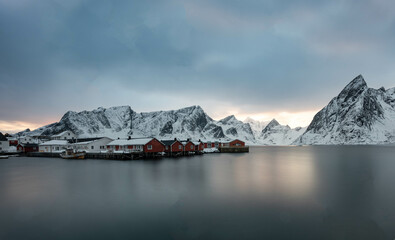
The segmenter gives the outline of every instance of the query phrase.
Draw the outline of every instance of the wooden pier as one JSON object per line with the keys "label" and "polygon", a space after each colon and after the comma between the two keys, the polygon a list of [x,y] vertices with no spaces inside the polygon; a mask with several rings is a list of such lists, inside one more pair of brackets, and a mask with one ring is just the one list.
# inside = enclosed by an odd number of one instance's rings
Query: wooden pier
{"label": "wooden pier", "polygon": [[219,150],[221,153],[245,153],[249,152],[249,147],[247,146],[238,146],[236,147],[220,147]]}
{"label": "wooden pier", "polygon": [[[191,151],[189,152],[180,152],[171,154],[163,155],[155,153],[134,152],[126,153],[128,152],[120,153],[109,152],[107,153],[95,153],[87,152],[84,159],[96,159],[119,160],[128,160],[151,159],[158,159],[164,157],[169,157],[173,158],[187,156],[193,156],[205,154],[201,151]],[[55,152],[29,152],[21,155],[29,157],[41,157],[56,158],[60,158],[60,152],[53,153]],[[248,147],[230,147],[228,148],[220,148],[221,152],[235,153],[238,152],[248,152]]]}
{"label": "wooden pier", "polygon": [[[86,159],[99,159],[118,160],[129,160],[148,159],[152,159],[161,158],[162,156],[152,153],[135,152],[131,153],[86,153],[85,158]],[[60,157],[60,153],[38,152],[30,152],[25,154],[27,155],[25,156],[32,157],[41,157],[58,158]]]}

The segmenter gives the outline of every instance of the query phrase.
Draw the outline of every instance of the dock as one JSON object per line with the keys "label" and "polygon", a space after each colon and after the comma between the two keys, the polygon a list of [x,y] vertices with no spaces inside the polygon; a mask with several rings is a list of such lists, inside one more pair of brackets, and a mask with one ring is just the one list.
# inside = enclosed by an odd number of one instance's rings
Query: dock
{"label": "dock", "polygon": [[221,153],[248,153],[249,151],[249,147],[247,146],[240,146],[236,147],[219,147],[220,154]]}
{"label": "dock", "polygon": [[[119,160],[128,160],[151,159],[156,159],[164,157],[172,157],[191,156],[204,154],[202,152],[198,151],[196,152],[182,152],[178,154],[168,155],[164,155],[153,153],[135,152],[113,153],[99,153],[87,152],[85,156],[85,159],[96,159]],[[58,152],[30,152],[25,154],[25,156],[30,157],[37,157],[56,158],[60,158],[60,153]]]}

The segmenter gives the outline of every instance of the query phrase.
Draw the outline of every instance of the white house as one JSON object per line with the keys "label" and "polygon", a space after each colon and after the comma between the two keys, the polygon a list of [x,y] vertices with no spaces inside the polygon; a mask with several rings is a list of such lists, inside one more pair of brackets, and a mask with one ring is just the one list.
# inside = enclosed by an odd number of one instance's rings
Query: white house
{"label": "white house", "polygon": [[[118,139],[111,142],[107,144],[107,149],[115,152],[119,151],[124,152],[143,152],[144,150],[144,146],[153,140],[155,139],[153,138],[141,138],[137,139]],[[153,149],[152,148],[152,144],[150,148],[149,150]]]}
{"label": "white house", "polygon": [[67,140],[52,140],[43,143],[39,145],[39,151],[42,152],[61,152],[71,146],[68,142]]}
{"label": "white house", "polygon": [[81,142],[81,139],[77,139],[77,143],[75,143],[73,144],[73,148],[80,151],[93,152],[97,152],[106,151],[107,149],[107,144],[108,144],[113,141],[113,140],[107,137],[101,137],[103,138],[99,138],[83,139]]}
{"label": "white house", "polygon": [[52,140],[67,140],[76,139],[77,137],[77,135],[72,132],[67,130],[67,131],[62,132],[58,134],[51,136]]}
{"label": "white house", "polygon": [[38,142],[37,139],[36,139],[31,136],[22,136],[18,138],[18,143],[24,143],[22,144],[32,143],[36,143]]}
{"label": "white house", "polygon": [[0,152],[8,152],[9,148],[9,141],[0,131]]}

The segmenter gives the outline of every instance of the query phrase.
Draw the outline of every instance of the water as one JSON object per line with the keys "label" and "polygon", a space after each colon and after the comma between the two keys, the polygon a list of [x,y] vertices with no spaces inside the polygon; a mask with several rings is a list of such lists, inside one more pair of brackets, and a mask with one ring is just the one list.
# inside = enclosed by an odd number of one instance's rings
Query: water
{"label": "water", "polygon": [[395,239],[395,147],[375,146],[314,146],[308,147],[257,147],[244,154],[210,154],[185,158],[150,161],[69,160],[44,158],[11,158],[0,161],[0,239],[391,239]]}

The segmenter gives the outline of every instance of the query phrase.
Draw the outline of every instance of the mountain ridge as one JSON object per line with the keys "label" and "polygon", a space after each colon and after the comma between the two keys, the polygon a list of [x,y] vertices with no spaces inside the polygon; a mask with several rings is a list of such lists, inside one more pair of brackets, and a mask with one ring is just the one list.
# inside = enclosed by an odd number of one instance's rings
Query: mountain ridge
{"label": "mountain ridge", "polygon": [[66,130],[70,130],[81,137],[104,136],[115,138],[154,136],[162,139],[178,137],[184,139],[188,138],[214,141],[219,140],[239,139],[255,145],[299,145],[322,144],[382,144],[395,143],[395,87],[387,90],[383,87],[377,89],[369,88],[362,75],[358,75],[342,89],[338,95],[316,114],[310,124],[306,127],[291,128],[287,125],[281,125],[275,118],[268,122],[261,122],[248,117],[242,122],[232,115],[219,120],[214,120],[198,105],[191,106],[175,110],[147,112],[136,112],[129,106],[118,106],[106,108],[99,107],[90,111],[85,110],[80,112],[67,111],[59,121],[39,128],[32,131],[21,131],[18,135],[53,135]]}

